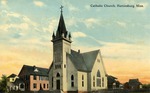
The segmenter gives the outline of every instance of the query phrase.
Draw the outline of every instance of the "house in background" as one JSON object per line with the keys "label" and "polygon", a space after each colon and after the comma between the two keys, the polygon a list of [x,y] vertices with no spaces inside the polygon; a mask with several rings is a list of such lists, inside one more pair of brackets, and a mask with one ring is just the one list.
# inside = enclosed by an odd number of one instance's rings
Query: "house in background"
{"label": "house in background", "polygon": [[140,80],[138,79],[129,79],[129,81],[124,84],[124,89],[133,90],[138,90],[142,88],[142,83],[138,81]]}
{"label": "house in background", "polygon": [[98,91],[103,89],[107,89],[107,80],[106,71],[103,62],[101,52],[100,50],[96,50],[83,53],[80,52],[80,50],[78,51],[71,49],[71,45],[72,41],[71,38],[71,34],[67,31],[64,20],[62,12],[62,9],[61,12],[59,23],[58,26],[56,33],[57,34],[53,33],[52,37],[53,47],[53,61],[50,67],[49,72],[49,77],[50,91],[54,91],[53,92],[57,91],[57,93],[64,92],[85,93],[93,91]]}
{"label": "house in background", "polygon": [[121,85],[119,81],[118,81],[116,77],[109,75],[107,76],[108,82],[107,86],[108,84],[108,89],[115,89],[120,88],[120,84]]}
{"label": "house in background", "polygon": [[12,74],[6,78],[8,79],[7,85],[8,91],[14,91],[12,90],[17,91],[25,91],[25,85],[22,79],[20,79],[17,75],[13,74]]}
{"label": "house in background", "polygon": [[20,78],[15,74],[11,74],[11,75],[7,77],[7,81],[9,81],[7,83],[8,91],[15,90],[15,84],[14,83],[17,78]]}
{"label": "house in background", "polygon": [[18,76],[21,80],[22,78],[22,82],[23,80],[25,84],[25,90],[28,91],[37,91],[42,90],[40,89],[47,91],[45,90],[49,90],[49,86],[48,75],[48,69],[34,66],[23,65],[23,66]]}

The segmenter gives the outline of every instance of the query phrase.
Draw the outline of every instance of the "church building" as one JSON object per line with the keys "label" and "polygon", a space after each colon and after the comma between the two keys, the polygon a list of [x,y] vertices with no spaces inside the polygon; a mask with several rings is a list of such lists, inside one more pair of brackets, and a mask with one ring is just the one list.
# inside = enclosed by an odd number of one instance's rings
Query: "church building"
{"label": "church building", "polygon": [[57,93],[85,93],[93,91],[98,91],[103,89],[107,89],[107,74],[103,63],[102,56],[100,50],[96,50],[83,53],[80,53],[80,51],[76,51],[72,49],[71,50],[71,45],[72,41],[71,38],[71,34],[67,31],[64,20],[62,11],[62,7],[58,26],[56,33],[53,33],[52,37],[53,49],[53,61],[49,69],[49,90],[53,93],[57,91]]}

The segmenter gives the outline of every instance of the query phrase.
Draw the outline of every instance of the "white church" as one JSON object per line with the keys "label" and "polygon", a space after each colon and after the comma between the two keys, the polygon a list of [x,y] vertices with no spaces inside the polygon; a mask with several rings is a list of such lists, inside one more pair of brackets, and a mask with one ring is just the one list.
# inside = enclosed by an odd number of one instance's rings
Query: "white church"
{"label": "white church", "polygon": [[53,47],[53,61],[49,69],[49,90],[53,93],[55,93],[57,90],[57,93],[85,93],[93,91],[99,91],[97,90],[107,89],[107,76],[105,68],[103,62],[100,50],[96,50],[83,53],[80,53],[80,51],[76,51],[72,49],[71,48],[71,42],[72,44],[71,38],[71,34],[67,31],[64,20],[62,12],[62,8],[58,26],[56,33],[57,34],[53,33],[52,37]]}

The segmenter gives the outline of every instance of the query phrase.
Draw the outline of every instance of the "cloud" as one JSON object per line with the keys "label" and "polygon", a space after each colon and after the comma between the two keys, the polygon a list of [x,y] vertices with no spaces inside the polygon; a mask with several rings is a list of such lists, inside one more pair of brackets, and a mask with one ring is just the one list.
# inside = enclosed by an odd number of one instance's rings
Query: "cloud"
{"label": "cloud", "polygon": [[27,30],[29,27],[30,26],[26,23],[21,23],[19,24],[8,24],[0,25],[0,30],[4,31],[8,31],[8,29],[14,28],[23,30]]}
{"label": "cloud", "polygon": [[92,18],[87,18],[89,19],[85,19],[84,22],[84,23],[87,27],[88,28],[94,28],[94,25],[100,25],[100,21],[98,19]]}
{"label": "cloud", "polygon": [[56,18],[52,18],[51,20],[50,18],[50,22],[49,20],[48,26],[43,28],[43,31],[47,31],[51,33],[53,33],[55,30],[56,32],[58,21]]}
{"label": "cloud", "polygon": [[16,18],[20,17],[20,14],[19,13],[11,12],[7,13],[9,12],[5,11],[7,14],[7,16],[12,17],[18,17]]}
{"label": "cloud", "polygon": [[1,4],[3,5],[7,5],[7,0],[1,0]]}
{"label": "cloud", "polygon": [[143,62],[141,63],[146,62],[150,62],[150,47],[147,45],[135,44],[119,43],[105,43],[101,48],[102,51],[104,56],[111,59],[115,59],[127,61],[130,62],[128,61]]}
{"label": "cloud", "polygon": [[66,22],[65,22],[67,27],[71,26],[78,27],[77,22],[79,22],[77,18],[72,17],[72,18],[66,20]]}
{"label": "cloud", "polygon": [[37,7],[41,7],[45,5],[43,2],[39,1],[33,1],[34,5],[39,6]]}
{"label": "cloud", "polygon": [[63,1],[64,5],[68,7],[69,11],[74,12],[78,12],[80,10],[68,1],[67,2],[64,0]]}
{"label": "cloud", "polygon": [[3,24],[5,25],[0,25],[0,30],[3,31],[7,31],[9,27],[9,25],[7,24]]}
{"label": "cloud", "polygon": [[22,17],[23,21],[31,25],[36,26],[37,26],[37,23],[33,21],[28,17],[24,15]]}
{"label": "cloud", "polygon": [[37,24],[37,23],[33,21],[28,17],[24,15],[14,12],[11,12],[9,11],[4,10],[0,12],[1,15],[0,15],[4,23],[0,25],[0,29],[3,31],[7,31],[12,29],[11,28],[19,29],[24,30],[28,30],[30,26],[31,27],[33,28],[38,25]]}
{"label": "cloud", "polygon": [[85,33],[81,32],[73,32],[72,35],[74,38],[85,37],[87,36]]}
{"label": "cloud", "polygon": [[79,11],[79,9],[71,4],[68,5],[70,6],[68,6],[70,11],[73,11],[71,12],[75,11]]}
{"label": "cloud", "polygon": [[125,22],[117,21],[116,23],[121,27],[125,28],[126,27],[126,23]]}

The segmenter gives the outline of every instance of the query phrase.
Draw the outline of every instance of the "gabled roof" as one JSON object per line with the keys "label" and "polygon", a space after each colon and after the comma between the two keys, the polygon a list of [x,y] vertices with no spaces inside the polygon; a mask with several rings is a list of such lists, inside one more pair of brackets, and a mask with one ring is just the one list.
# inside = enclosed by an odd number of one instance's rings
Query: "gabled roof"
{"label": "gabled roof", "polygon": [[11,75],[6,78],[13,78],[17,76],[16,74],[11,74]]}
{"label": "gabled roof", "polygon": [[37,75],[44,76],[48,76],[48,69],[47,68],[43,68],[34,66],[23,65],[23,66],[19,74],[19,76],[22,72],[24,75]]}
{"label": "gabled roof", "polygon": [[118,79],[115,77],[110,75],[106,76],[111,79]]}
{"label": "gabled roof", "polygon": [[119,81],[115,80],[118,79],[116,77],[109,75],[107,76],[108,84],[111,84]]}
{"label": "gabled roof", "polygon": [[74,65],[77,70],[82,71],[87,71],[87,67],[86,66],[83,58],[81,54],[73,50],[71,50],[71,54],[67,54],[67,57],[68,55],[70,59]]}
{"label": "gabled roof", "polygon": [[129,85],[131,85],[132,86],[141,84],[141,81],[140,83],[138,79],[129,79]]}
{"label": "gabled roof", "polygon": [[100,50],[94,50],[96,51],[85,52],[87,53],[82,53],[82,54],[84,61],[86,64],[88,71],[91,71],[95,62],[97,56]]}
{"label": "gabled roof", "polygon": [[83,53],[80,53],[73,50],[71,50],[71,54],[67,54],[67,55],[73,63],[77,70],[79,71],[83,71],[90,72],[92,69],[95,61],[98,54],[99,50],[92,51]]}

